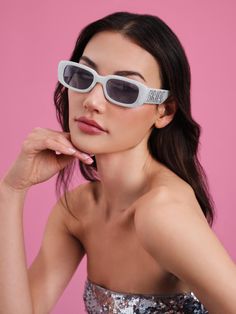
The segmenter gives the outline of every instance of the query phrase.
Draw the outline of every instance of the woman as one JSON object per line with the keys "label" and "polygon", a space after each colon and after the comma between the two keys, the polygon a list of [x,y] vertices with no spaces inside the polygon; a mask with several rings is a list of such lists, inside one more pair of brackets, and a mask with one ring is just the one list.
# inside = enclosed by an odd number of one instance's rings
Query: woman
{"label": "woman", "polygon": [[[197,159],[197,152],[200,128],[190,115],[190,70],[184,51],[177,37],[163,21],[153,16],[118,12],[108,16],[89,25],[81,32],[70,60],[60,62],[58,71],[59,81],[54,96],[57,113],[63,132],[38,128],[34,129],[24,141],[20,155],[1,181],[0,191],[1,251],[0,273],[1,279],[0,293],[1,313],[37,313],[49,313],[60,296],[85,254],[88,262],[88,278],[85,284],[84,301],[88,313],[198,313],[231,314],[236,313],[234,298],[236,291],[236,269],[233,262],[212,231],[213,209],[203,171]],[[58,172],[57,190],[64,186],[65,192],[50,213],[40,251],[28,271],[26,267],[22,226],[23,205],[28,190],[33,185],[47,180]],[[68,191],[69,182],[77,160],[85,178],[91,181]]]}

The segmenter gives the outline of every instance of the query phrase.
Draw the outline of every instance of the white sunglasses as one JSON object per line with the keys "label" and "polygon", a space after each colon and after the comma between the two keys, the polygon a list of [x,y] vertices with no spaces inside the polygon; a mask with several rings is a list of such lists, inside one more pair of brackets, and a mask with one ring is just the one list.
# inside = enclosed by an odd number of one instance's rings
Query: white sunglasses
{"label": "white sunglasses", "polygon": [[145,104],[161,104],[167,99],[170,93],[169,90],[148,88],[143,84],[134,80],[122,76],[114,75],[101,76],[96,71],[85,65],[70,61],[60,61],[58,67],[58,78],[59,82],[69,89],[82,93],[87,93],[98,83],[102,84],[104,94],[107,100],[114,104],[126,107],[133,108]]}

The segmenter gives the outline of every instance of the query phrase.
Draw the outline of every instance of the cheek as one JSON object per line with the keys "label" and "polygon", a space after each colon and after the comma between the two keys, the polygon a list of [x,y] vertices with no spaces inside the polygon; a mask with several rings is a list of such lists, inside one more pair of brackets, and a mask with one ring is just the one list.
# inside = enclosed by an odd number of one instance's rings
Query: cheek
{"label": "cheek", "polygon": [[141,133],[143,130],[151,129],[149,128],[154,124],[155,120],[155,115],[156,111],[154,107],[149,105],[144,105],[143,107],[131,109],[126,112],[121,119],[121,123],[123,122],[122,121],[127,124],[128,127],[133,126],[138,132],[140,129]]}
{"label": "cheek", "polygon": [[82,96],[84,95],[68,90],[68,96],[69,110],[69,114],[73,114],[76,111],[78,111],[79,106],[82,102]]}
{"label": "cheek", "polygon": [[83,107],[84,95],[82,94],[77,93],[72,91],[68,91],[68,100],[69,118],[69,124],[72,123],[73,123],[74,118],[76,118],[82,114]]}
{"label": "cheek", "polygon": [[127,109],[116,116],[114,128],[114,134],[116,137],[119,136],[119,132],[123,132],[120,134],[120,138],[125,141],[132,140],[139,142],[151,129],[155,122],[156,107],[148,105],[144,105],[143,107],[131,109]]}

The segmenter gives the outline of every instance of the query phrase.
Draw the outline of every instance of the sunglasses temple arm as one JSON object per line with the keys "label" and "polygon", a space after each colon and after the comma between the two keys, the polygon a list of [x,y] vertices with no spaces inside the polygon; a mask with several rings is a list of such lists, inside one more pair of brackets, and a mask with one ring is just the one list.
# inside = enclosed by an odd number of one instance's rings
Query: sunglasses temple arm
{"label": "sunglasses temple arm", "polygon": [[150,104],[160,104],[164,102],[168,97],[170,93],[168,90],[164,90],[150,89],[148,93],[146,98],[145,103]]}

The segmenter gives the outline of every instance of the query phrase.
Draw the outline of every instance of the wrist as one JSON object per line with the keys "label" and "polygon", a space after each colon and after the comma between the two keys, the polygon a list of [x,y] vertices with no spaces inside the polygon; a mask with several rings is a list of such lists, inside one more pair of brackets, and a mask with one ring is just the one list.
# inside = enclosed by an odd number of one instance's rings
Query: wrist
{"label": "wrist", "polygon": [[29,187],[25,188],[21,188],[15,187],[8,183],[6,179],[5,180],[4,178],[0,180],[0,189],[7,192],[21,195],[25,195],[29,189]]}

